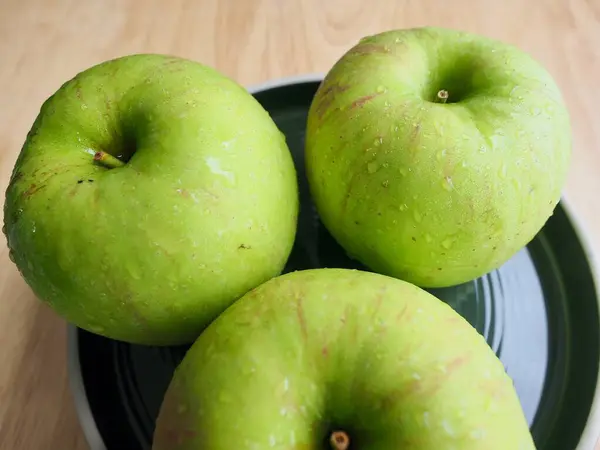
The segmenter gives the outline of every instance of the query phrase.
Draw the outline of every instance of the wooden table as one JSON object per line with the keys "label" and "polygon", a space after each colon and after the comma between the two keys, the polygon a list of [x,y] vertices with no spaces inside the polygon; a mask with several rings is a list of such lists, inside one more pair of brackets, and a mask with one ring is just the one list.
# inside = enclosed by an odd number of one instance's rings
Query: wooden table
{"label": "wooden table", "polygon": [[[539,0],[535,2],[478,0],[370,0],[205,0],[136,1],[122,0],[1,0],[0,13],[0,188],[4,193],[16,156],[43,100],[75,73],[103,60],[136,52],[170,53],[208,63],[242,83],[251,84],[274,78],[309,72],[325,72],[341,54],[363,36],[391,28],[427,25],[456,27],[512,42],[535,55],[549,70],[562,88],[573,118],[574,156],[566,193],[590,233],[593,245],[600,249],[600,89],[600,0]],[[87,447],[75,414],[67,383],[64,321],[35,299],[9,260],[4,242],[0,247],[0,448],[8,450],[58,449],[70,450],[83,449]]]}

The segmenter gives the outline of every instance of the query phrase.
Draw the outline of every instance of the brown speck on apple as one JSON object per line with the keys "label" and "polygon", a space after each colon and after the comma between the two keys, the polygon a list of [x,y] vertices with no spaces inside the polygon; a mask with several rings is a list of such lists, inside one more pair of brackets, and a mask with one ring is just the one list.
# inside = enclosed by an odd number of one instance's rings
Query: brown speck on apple
{"label": "brown speck on apple", "polygon": [[379,95],[381,95],[381,93],[376,93],[372,94],[361,97],[353,102],[352,103],[350,107],[351,109],[355,109],[355,108],[364,106],[367,103]]}

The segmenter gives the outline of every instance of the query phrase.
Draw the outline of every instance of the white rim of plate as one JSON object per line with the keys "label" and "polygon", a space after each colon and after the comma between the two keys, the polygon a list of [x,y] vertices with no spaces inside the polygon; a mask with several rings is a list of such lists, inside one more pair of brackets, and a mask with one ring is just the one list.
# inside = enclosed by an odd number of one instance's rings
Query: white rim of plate
{"label": "white rim of plate", "polygon": [[[77,414],[86,440],[92,450],[107,450],[97,427],[90,408],[81,373],[79,359],[77,328],[69,323],[67,336],[68,358],[68,376]],[[600,273],[596,257],[597,253],[591,244],[590,235],[583,222],[570,206],[570,202],[564,192],[561,199],[561,204],[583,249],[591,270],[595,287],[596,297],[599,301],[600,310]],[[597,446],[600,442],[600,375],[597,381],[590,412],[579,442],[575,450],[600,450]],[[291,85],[322,81],[325,74],[317,73],[304,74],[279,78],[251,85],[246,88],[252,94],[267,90]],[[600,365],[596,370],[600,374]],[[600,315],[597,320],[600,322]]]}

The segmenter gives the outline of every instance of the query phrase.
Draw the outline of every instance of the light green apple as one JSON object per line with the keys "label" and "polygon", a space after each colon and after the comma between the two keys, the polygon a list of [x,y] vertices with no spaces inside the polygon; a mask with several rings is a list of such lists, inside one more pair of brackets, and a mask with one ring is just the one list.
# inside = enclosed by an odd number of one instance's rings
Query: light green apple
{"label": "light green apple", "polygon": [[306,146],[306,168],[311,191],[322,221],[346,251],[374,271],[404,279],[425,287],[443,287],[471,280],[503,264],[534,237],[554,211],[565,182],[571,155],[570,119],[558,88],[548,72],[537,61],[516,47],[480,36],[442,28],[416,28],[389,31],[363,39],[343,56],[328,73],[314,99],[309,113]]}
{"label": "light green apple", "polygon": [[116,339],[143,344],[175,344],[193,341],[210,321],[247,291],[281,272],[293,245],[298,209],[296,172],[284,138],[266,111],[243,87],[214,70],[199,63],[175,57],[145,54],[127,56],[99,64],[73,77],[44,103],[16,162],[6,194],[4,222],[11,257],[34,293],[69,321],[84,329]]}
{"label": "light green apple", "polygon": [[421,450],[533,450],[535,446],[513,385],[501,362],[479,333],[454,310],[425,291],[401,280],[369,272],[340,269],[316,269],[291,273],[272,279],[250,292],[230,307],[205,330],[187,353],[174,375],[160,410],[154,436],[153,450],[219,450],[316,449]]}

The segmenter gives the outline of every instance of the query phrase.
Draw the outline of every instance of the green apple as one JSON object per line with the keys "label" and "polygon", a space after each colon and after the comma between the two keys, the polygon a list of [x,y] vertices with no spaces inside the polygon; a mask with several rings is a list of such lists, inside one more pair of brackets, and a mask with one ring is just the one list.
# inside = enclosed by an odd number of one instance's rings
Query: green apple
{"label": "green apple", "polygon": [[283,135],[260,104],[241,86],[209,67],[182,58],[148,54],[132,55],[108,61],[83,71],[65,84],[43,104],[17,160],[6,194],[4,222],[11,257],[34,292],[65,318],[80,327],[116,339],[143,344],[175,344],[193,341],[207,324],[242,294],[281,272],[294,242],[298,208],[296,172]]}
{"label": "green apple", "polygon": [[331,68],[313,100],[307,124],[306,169],[311,191],[323,223],[348,254],[376,272],[398,277],[425,287],[443,287],[471,280],[503,264],[534,237],[553,212],[565,183],[571,152],[570,120],[559,89],[547,71],[528,54],[508,44],[465,32],[436,28],[419,28],[389,31],[363,39]]}
{"label": "green apple", "polygon": [[152,450],[315,449],[430,450],[531,450],[535,448],[514,387],[502,364],[480,334],[454,310],[425,291],[404,281],[374,273],[342,269],[316,269],[287,274],[273,279],[253,290],[231,306],[206,329],[192,346],[177,369],[163,401],[156,424]]}

